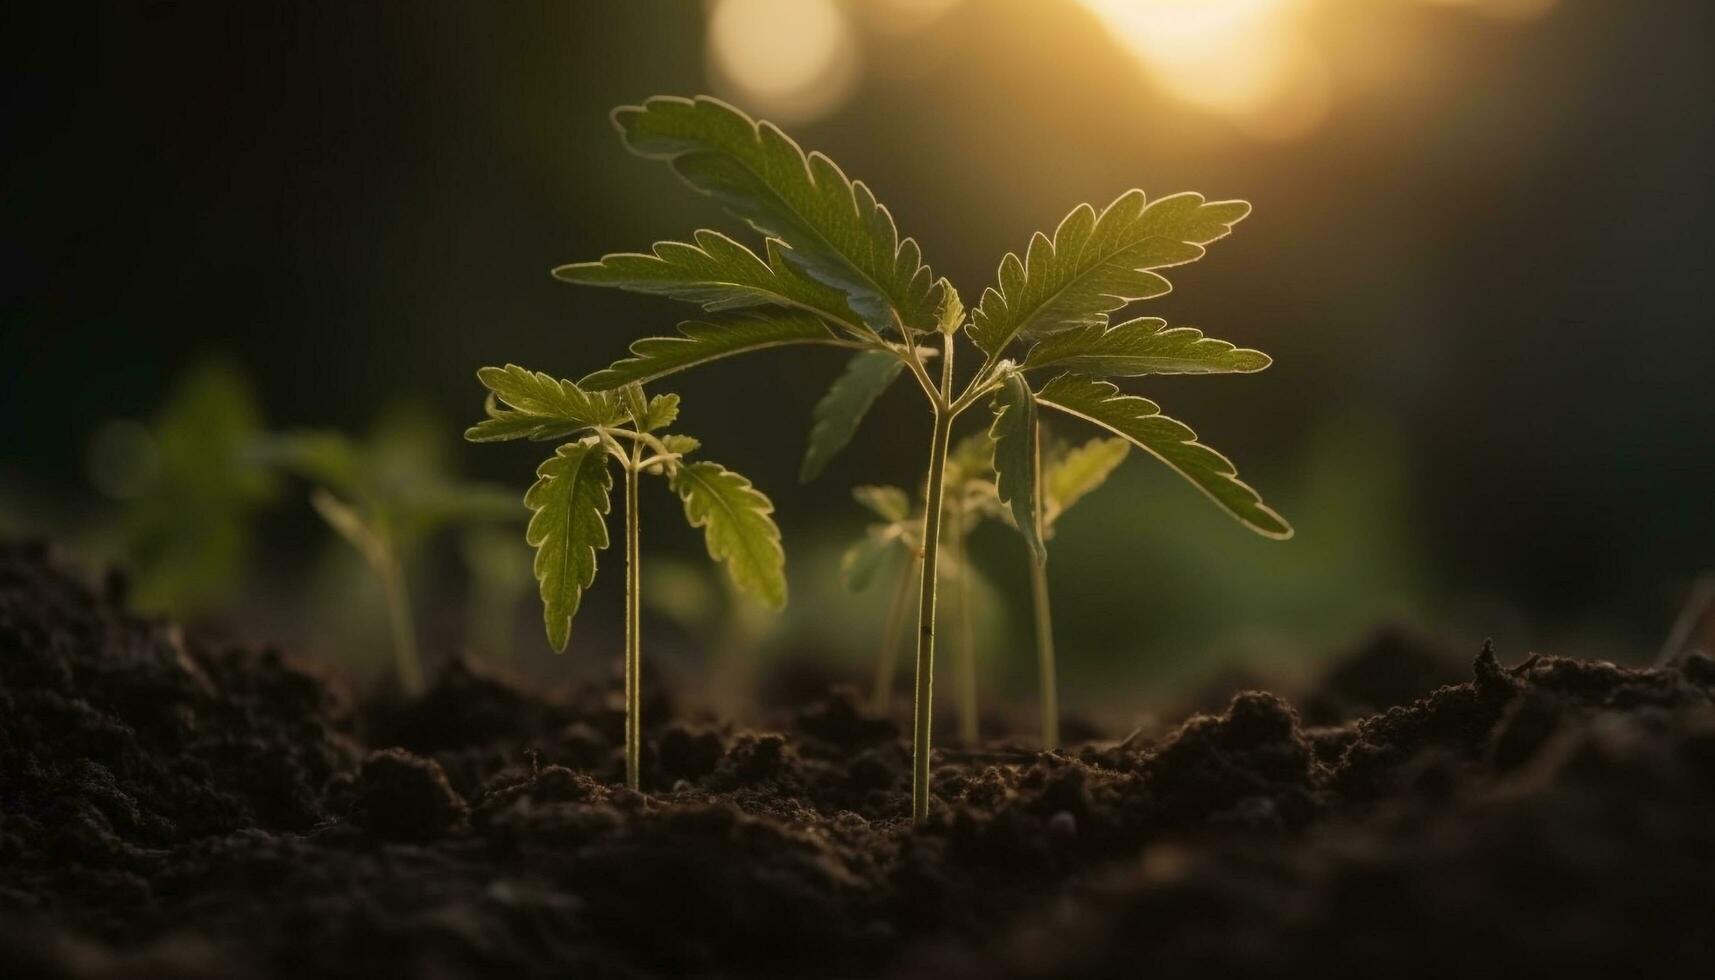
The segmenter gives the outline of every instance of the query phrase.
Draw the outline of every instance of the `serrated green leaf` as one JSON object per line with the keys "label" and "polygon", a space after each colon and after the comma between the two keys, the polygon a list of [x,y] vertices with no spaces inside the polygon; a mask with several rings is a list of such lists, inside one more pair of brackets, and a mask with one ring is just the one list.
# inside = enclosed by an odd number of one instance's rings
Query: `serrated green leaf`
{"label": "serrated green leaf", "polygon": [[502,367],[486,367],[478,370],[478,378],[499,400],[517,411],[543,420],[584,427],[610,425],[618,421],[623,413],[616,397],[600,391],[587,391],[572,381],[555,379],[544,372],[532,372],[514,363]]}
{"label": "serrated green leaf", "polygon": [[995,446],[994,459],[996,492],[1000,501],[1007,505],[1034,559],[1039,562],[1046,560],[1046,549],[1043,541],[1040,500],[1040,435],[1035,398],[1021,374],[1014,373],[1008,376],[996,394],[994,401],[996,416],[990,431]]}
{"label": "serrated green leaf", "polygon": [[585,426],[544,421],[541,417],[505,410],[497,410],[491,417],[480,421],[465,430],[464,437],[467,441],[479,443],[527,439],[538,441],[560,438],[571,434]]}
{"label": "serrated green leaf", "polygon": [[691,436],[678,434],[668,434],[660,437],[663,444],[669,452],[683,456],[696,451],[700,446],[700,441]]}
{"label": "serrated green leaf", "polygon": [[842,292],[801,274],[784,258],[787,250],[776,238],[765,242],[766,260],[742,244],[717,231],[701,230],[694,232],[695,243],[658,242],[649,253],[620,253],[605,255],[600,261],[565,265],[552,270],[557,279],[578,284],[614,287],[636,292],[660,295],[700,304],[706,311],[715,312],[762,305],[775,305],[800,308],[840,323],[853,323],[857,319]]}
{"label": "serrated green leaf", "polygon": [[1248,373],[1263,370],[1273,362],[1261,351],[1236,347],[1227,341],[1205,337],[1200,330],[1189,327],[1167,328],[1165,320],[1145,317],[1105,327],[1097,323],[1050,335],[1031,348],[1022,366],[1026,370],[1052,367],[1086,375],[1119,377],[1176,374]]}
{"label": "serrated green leaf", "polygon": [[1234,517],[1260,534],[1282,540],[1293,535],[1289,523],[1263,503],[1255,490],[1237,478],[1236,469],[1226,457],[1199,442],[1190,427],[1160,413],[1158,405],[1146,398],[1121,394],[1113,383],[1067,374],[1051,379],[1036,396],[1039,403],[1101,426],[1144,449],[1174,469]]}
{"label": "serrated green leaf", "polygon": [[1010,252],[1000,263],[997,286],[986,289],[968,328],[972,339],[985,352],[998,356],[1015,337],[1037,338],[1063,329],[1107,323],[1107,315],[1132,301],[1160,296],[1171,288],[1166,279],[1152,271],[1193,261],[1205,254],[1203,246],[1228,234],[1232,225],[1249,213],[1250,205],[1241,201],[1206,202],[1198,193],[1180,193],[1148,203],[1142,191],[1133,190],[1121,195],[1098,215],[1090,205],[1079,205],[1059,224],[1052,239],[1037,232],[1022,259]]}
{"label": "serrated green leaf", "polygon": [[904,542],[895,529],[883,526],[876,526],[867,531],[864,538],[847,549],[841,560],[841,579],[844,587],[853,593],[865,591],[873,581],[875,577],[902,548]]}
{"label": "serrated green leaf", "polygon": [[807,483],[819,476],[829,461],[849,444],[865,416],[879,396],[898,378],[905,365],[900,358],[884,351],[863,351],[854,356],[813,410],[813,422],[806,453],[800,468],[800,481]]}
{"label": "serrated green leaf", "polygon": [[905,521],[910,515],[910,498],[906,491],[898,487],[882,485],[859,485],[852,489],[853,498],[885,520],[891,522]]}
{"label": "serrated green leaf", "polygon": [[937,309],[937,329],[941,334],[954,335],[963,324],[966,309],[957,291],[948,280],[943,277],[940,281],[942,297]]}
{"label": "serrated green leaf", "polygon": [[653,396],[649,401],[642,421],[643,431],[654,432],[666,427],[676,420],[679,414],[680,396],[670,393]]}
{"label": "serrated green leaf", "polygon": [[536,551],[533,570],[538,581],[548,639],[556,651],[565,651],[571,623],[579,605],[582,592],[590,586],[596,573],[596,553],[610,544],[604,518],[611,509],[609,493],[612,483],[606,451],[596,442],[579,442],[561,446],[537,470],[538,478],[523,499],[532,514],[526,532],[526,540]]}
{"label": "serrated green leaf", "polygon": [[923,332],[933,328],[939,295],[914,240],[900,238],[891,216],[862,182],[852,182],[831,160],[819,153],[807,154],[773,124],[758,122],[719,100],[700,95],[695,100],[656,96],[640,106],[620,107],[613,115],[629,149],[642,156],[667,160],[688,185],[711,198],[764,234],[780,238],[789,246],[783,257],[813,279],[844,293],[851,308],[877,332],[891,328],[894,309],[907,326]]}
{"label": "serrated green leaf", "polygon": [[633,382],[618,389],[617,394],[626,414],[630,417],[634,428],[641,430],[647,418],[649,409],[641,384]]}
{"label": "serrated green leaf", "polygon": [[783,551],[778,529],[771,517],[773,504],[744,477],[715,463],[705,461],[680,465],[671,479],[671,485],[684,501],[686,518],[691,526],[703,528],[710,557],[725,564],[734,585],[777,608],[785,604],[786,592]]}
{"label": "serrated green leaf", "polygon": [[606,391],[634,382],[647,382],[699,365],[739,354],[793,344],[841,344],[826,325],[816,317],[801,312],[787,311],[769,312],[757,311],[732,314],[708,321],[689,321],[679,324],[679,337],[643,337],[630,345],[632,356],[585,377],[579,384],[593,391]]}
{"label": "serrated green leaf", "polygon": [[1096,438],[1051,460],[1044,468],[1045,524],[1052,525],[1058,517],[1084,496],[1101,485],[1129,453],[1130,443],[1121,438]]}

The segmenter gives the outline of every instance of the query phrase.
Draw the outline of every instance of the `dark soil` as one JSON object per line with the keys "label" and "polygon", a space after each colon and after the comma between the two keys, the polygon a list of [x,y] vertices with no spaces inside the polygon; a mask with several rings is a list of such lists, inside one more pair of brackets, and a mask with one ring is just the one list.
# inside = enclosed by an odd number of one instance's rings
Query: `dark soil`
{"label": "dark soil", "polygon": [[[1463,680],[1355,720],[1313,728],[1276,695],[1250,691],[1163,734],[1089,742],[1063,753],[941,753],[931,825],[907,826],[909,748],[892,722],[866,715],[846,693],[817,699],[770,732],[684,726],[660,691],[649,704],[645,793],[616,786],[621,717],[607,690],[542,694],[458,663],[416,702],[356,705],[336,680],[281,655],[207,641],[123,612],[115,582],[94,590],[33,546],[0,546],[0,977],[862,977],[983,978],[1355,974],[1704,975],[1715,956],[1715,662],[1698,654],[1661,670],[1534,656],[1508,668],[1485,648]],[[1318,714],[1342,717],[1356,699],[1405,699],[1361,679],[1398,677],[1371,643],[1364,663],[1334,677]]]}

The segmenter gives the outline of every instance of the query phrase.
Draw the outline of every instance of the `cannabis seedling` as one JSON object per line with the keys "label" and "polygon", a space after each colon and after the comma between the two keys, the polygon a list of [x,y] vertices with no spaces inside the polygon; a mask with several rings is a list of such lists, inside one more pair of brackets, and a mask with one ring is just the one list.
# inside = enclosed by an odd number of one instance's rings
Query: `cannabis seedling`
{"label": "cannabis seedling", "polygon": [[404,418],[380,427],[366,444],[332,431],[294,431],[271,437],[260,443],[252,457],[304,478],[313,485],[309,502],[326,524],[355,549],[374,574],[382,590],[397,675],[401,689],[409,696],[422,692],[424,683],[405,572],[417,548],[432,535],[449,528],[516,521],[516,495],[490,484],[457,480],[448,473],[431,430]]}
{"label": "cannabis seedling", "polygon": [[[946,518],[942,522],[942,546],[947,550],[942,580],[953,585],[952,621],[955,628],[955,688],[961,739],[969,746],[978,742],[980,718],[973,624],[972,583],[979,575],[967,559],[966,538],[984,516],[1000,516],[993,489],[993,446],[986,433],[979,432],[962,439],[949,453],[945,483]],[[877,665],[873,699],[874,709],[883,714],[890,712],[896,639],[910,588],[920,570],[922,515],[910,510],[909,494],[901,488],[888,486],[861,486],[853,489],[854,498],[882,519],[868,528],[863,538],[849,547],[842,559],[842,580],[848,591],[863,592],[890,559],[904,555],[884,622],[883,641]]]}
{"label": "cannabis seedling", "polygon": [[164,406],[148,425],[123,422],[106,425],[91,448],[91,470],[104,490],[121,500],[114,535],[135,576],[131,602],[145,610],[182,616],[201,612],[229,597],[252,552],[254,516],[277,497],[277,476],[248,456],[264,429],[260,410],[248,379],[234,366],[220,359],[197,364],[178,380]]}
{"label": "cannabis seedling", "polygon": [[[1035,513],[1038,494],[1037,411],[1046,406],[1103,427],[1160,458],[1241,521],[1266,536],[1286,537],[1290,528],[1236,474],[1230,463],[1146,399],[1122,394],[1104,376],[1137,376],[1162,370],[1219,370],[1218,342],[1203,342],[1197,330],[1160,330],[1159,321],[1137,320],[1110,326],[1108,315],[1128,303],[1165,294],[1169,284],[1155,270],[1192,261],[1250,211],[1242,201],[1210,202],[1191,192],[1148,201],[1142,191],[1127,191],[1101,211],[1080,204],[1049,237],[1036,235],[1022,258],[1009,254],[970,318],[952,285],[933,276],[913,239],[899,237],[893,218],[863,183],[851,181],[826,155],[805,153],[784,133],[712,98],[655,98],[613,114],[626,146],[640,155],[667,161],[681,179],[765,236],[761,254],[716,231],[697,231],[691,243],[661,242],[648,254],[619,254],[554,270],[564,280],[668,296],[701,304],[711,316],[681,324],[678,337],[648,337],[632,344],[632,357],[583,379],[584,388],[606,391],[750,351],[806,343],[858,352],[817,410],[803,475],[812,476],[851,439],[872,402],[903,373],[910,374],[929,406],[933,422],[926,468],[913,731],[913,819],[921,823],[928,815],[936,590],[948,449],[954,420],[978,402],[994,397],[1001,411],[996,459],[1001,497],[1020,514],[1034,553],[1042,554]],[[954,355],[961,331],[983,357],[977,370],[959,384]],[[938,348],[938,378],[931,373],[923,344]],[[1043,385],[1029,380],[1036,371],[1051,375]]]}
{"label": "cannabis seedling", "polygon": [[[1054,447],[1040,465],[1041,483],[1037,512],[1038,534],[1044,549],[1040,557],[1033,555],[1029,565],[1039,669],[1039,699],[1043,748],[1051,751],[1059,746],[1057,675],[1047,574],[1046,545],[1052,538],[1056,522],[1073,504],[1101,485],[1129,453],[1130,443],[1123,439],[1097,437],[1077,448]],[[999,511],[1012,526],[1017,527],[1013,511],[1008,509]]]}
{"label": "cannabis seedling", "polygon": [[700,444],[692,437],[662,432],[679,416],[679,397],[670,393],[646,399],[639,384],[629,382],[615,391],[589,391],[572,382],[511,365],[480,369],[477,377],[489,389],[485,418],[464,433],[471,442],[490,442],[523,439],[560,442],[554,453],[537,468],[537,479],[523,499],[531,513],[525,540],[537,550],[534,564],[549,642],[563,652],[584,590],[594,582],[597,552],[610,544],[605,519],[610,510],[611,460],[617,460],[623,475],[626,560],[625,641],[625,762],[627,787],[639,787],[641,746],[640,547],[639,482],[643,473],[663,475],[683,502],[686,519],[693,528],[703,528],[710,557],[724,564],[735,585],[779,608],[785,600],[784,556],[770,501],[745,478],[711,461],[685,462]]}

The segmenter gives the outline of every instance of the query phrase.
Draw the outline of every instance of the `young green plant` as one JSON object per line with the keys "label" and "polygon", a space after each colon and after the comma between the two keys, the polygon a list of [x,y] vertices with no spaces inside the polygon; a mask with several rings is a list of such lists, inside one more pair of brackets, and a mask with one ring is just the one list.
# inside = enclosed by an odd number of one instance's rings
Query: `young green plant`
{"label": "young green plant", "polygon": [[511,365],[482,368],[477,375],[489,392],[485,417],[464,434],[473,443],[525,439],[560,443],[537,469],[537,479],[523,499],[531,514],[525,540],[536,549],[535,566],[548,640],[563,653],[583,592],[595,581],[597,552],[610,544],[605,519],[610,510],[611,464],[617,461],[624,482],[625,562],[625,775],[628,788],[639,788],[641,751],[641,607],[639,486],[642,475],[662,475],[682,501],[689,525],[703,529],[710,557],[724,564],[735,586],[778,608],[785,603],[784,556],[770,501],[745,478],[714,462],[684,460],[700,446],[693,437],[663,432],[679,415],[679,397],[670,393],[646,398],[639,383],[626,383],[614,391],[588,390],[573,382]]}
{"label": "young green plant", "polygon": [[[1029,566],[1038,659],[1042,743],[1045,751],[1059,748],[1059,725],[1056,663],[1047,573],[1046,545],[1052,538],[1057,521],[1073,504],[1101,485],[1128,454],[1132,444],[1124,439],[1097,437],[1076,448],[1054,447],[1040,465],[1039,535],[1044,549],[1040,560],[1033,554]],[[1011,526],[1017,527],[1012,510],[1001,510]]]}
{"label": "young green plant", "polygon": [[254,458],[302,477],[313,485],[309,501],[320,517],[364,559],[381,587],[398,682],[406,695],[420,694],[424,683],[409,592],[407,568],[424,541],[444,530],[516,521],[516,495],[496,485],[455,479],[448,470],[434,426],[406,414],[384,420],[370,439],[362,443],[334,431],[294,431],[270,437],[258,444]]}
{"label": "young green plant", "polygon": [[[953,588],[950,618],[954,626],[955,690],[961,741],[972,746],[979,740],[979,705],[974,630],[973,583],[981,579],[967,557],[966,538],[985,516],[1000,516],[994,501],[992,442],[980,431],[961,440],[951,451],[947,460],[941,545],[947,552],[941,578]],[[873,703],[878,714],[890,712],[896,641],[910,586],[920,571],[922,515],[911,511],[907,491],[892,486],[861,486],[853,489],[854,497],[882,519],[868,528],[863,538],[849,547],[842,560],[842,580],[848,591],[865,591],[884,565],[902,555],[884,625],[883,640],[876,673]]]}
{"label": "young green plant", "polygon": [[[1161,363],[1197,366],[1213,352],[1185,331],[1150,330],[1150,320],[1110,325],[1108,315],[1135,300],[1160,296],[1169,286],[1157,270],[1193,261],[1250,211],[1243,201],[1211,202],[1192,192],[1152,200],[1130,190],[1100,211],[1080,204],[1050,236],[1035,235],[1022,257],[1009,254],[969,318],[956,290],[925,266],[915,240],[900,237],[892,217],[863,182],[850,180],[826,155],[805,152],[781,131],[713,98],[658,97],[613,113],[625,146],[639,155],[667,162],[682,180],[764,236],[760,253],[715,230],[696,231],[691,242],[659,242],[649,254],[627,253],[555,269],[559,279],[671,297],[700,304],[709,315],[680,324],[678,336],[638,339],[628,358],[583,379],[585,389],[612,390],[733,356],[787,345],[817,345],[854,351],[845,370],[818,405],[802,476],[811,478],[850,441],[873,401],[902,375],[912,377],[932,416],[925,477],[913,727],[913,820],[926,821],[930,804],[931,728],[938,572],[948,453],[954,420],[973,406],[993,397],[1002,410],[996,460],[1002,499],[1025,517],[1033,552],[1042,551],[1034,515],[1039,481],[1035,434],[1038,409],[1058,410],[1102,427],[1159,457],[1241,521],[1263,534],[1285,538],[1290,529],[1216,452],[1142,398],[1124,395],[1100,377],[1145,374]],[[955,361],[961,334],[976,348],[980,366],[961,378]]]}

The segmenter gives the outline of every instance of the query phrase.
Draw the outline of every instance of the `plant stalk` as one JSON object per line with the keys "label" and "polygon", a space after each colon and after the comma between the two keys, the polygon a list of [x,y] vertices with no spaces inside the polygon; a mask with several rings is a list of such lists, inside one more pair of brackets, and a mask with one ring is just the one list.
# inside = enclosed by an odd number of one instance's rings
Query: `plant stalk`
{"label": "plant stalk", "polygon": [[422,694],[425,684],[415,638],[409,599],[402,566],[388,548],[384,553],[376,556],[375,567],[383,588],[396,667],[402,690],[407,696],[414,697]]}
{"label": "plant stalk", "polygon": [[956,672],[961,741],[967,747],[976,747],[980,741],[978,697],[973,628],[970,605],[970,591],[963,529],[964,517],[962,503],[954,506],[953,527],[949,542],[951,565],[950,571],[954,579],[953,616],[956,631],[955,638]]}
{"label": "plant stalk", "polygon": [[951,335],[943,335],[943,358],[940,397],[934,404],[934,422],[924,500],[925,504],[916,668],[914,688],[912,807],[913,823],[920,826],[927,821],[930,800],[931,724],[933,705],[933,677],[939,542],[943,505],[946,460],[953,418],[949,397],[953,366],[953,348]]}
{"label": "plant stalk", "polygon": [[1059,748],[1059,724],[1055,656],[1046,563],[1029,560],[1040,676],[1039,681],[1043,748],[1048,752]]}
{"label": "plant stalk", "polygon": [[905,566],[901,569],[898,582],[889,603],[884,626],[882,647],[878,661],[872,698],[872,709],[882,716],[891,715],[892,692],[897,661],[899,633],[906,610],[912,579],[912,572],[917,563],[916,557],[908,557]]}
{"label": "plant stalk", "polygon": [[625,759],[627,787],[636,791],[640,785],[641,725],[640,578],[639,554],[640,526],[638,499],[640,450],[634,446],[630,463],[625,468],[626,576],[625,601]]}

